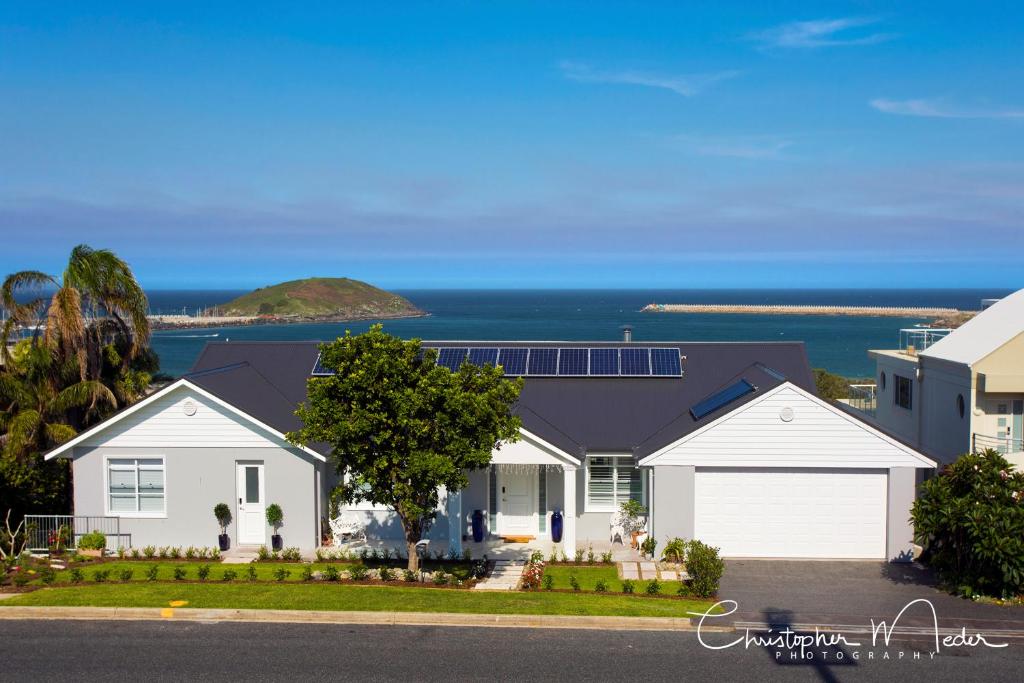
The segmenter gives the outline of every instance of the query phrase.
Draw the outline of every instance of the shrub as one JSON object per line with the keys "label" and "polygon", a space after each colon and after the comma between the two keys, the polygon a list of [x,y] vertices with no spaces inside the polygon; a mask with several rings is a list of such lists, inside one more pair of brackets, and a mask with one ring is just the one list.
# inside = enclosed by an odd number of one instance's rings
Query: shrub
{"label": "shrub", "polygon": [[26,571],[19,571],[14,575],[13,580],[14,584],[19,587],[23,587],[27,585],[32,578],[32,576]]}
{"label": "shrub", "polygon": [[121,582],[128,582],[132,580],[134,571],[130,568],[126,568],[119,571],[118,577]]}
{"label": "shrub", "polygon": [[578,564],[582,563],[585,551],[581,548],[575,551],[574,558],[574,563]]}
{"label": "shrub", "polygon": [[82,550],[103,550],[106,546],[106,536],[98,530],[94,530],[93,532],[85,534],[78,540],[77,547]]}
{"label": "shrub", "polygon": [[110,569],[104,570],[100,570],[98,569],[93,571],[92,577],[95,582],[98,583],[106,582],[108,580],[110,573]]}
{"label": "shrub", "polygon": [[394,571],[386,566],[381,566],[378,572],[379,579],[386,582],[394,580],[395,576]]}
{"label": "shrub", "polygon": [[601,554],[601,562],[604,564],[613,564],[613,555],[612,551],[608,551]]}
{"label": "shrub", "polygon": [[40,575],[41,582],[48,585],[54,583],[56,578],[56,573],[51,567],[46,567],[41,570]]}
{"label": "shrub", "polygon": [[156,554],[156,549],[153,545],[148,545],[143,548],[142,553],[146,559],[152,559]]}
{"label": "shrub", "polygon": [[546,574],[543,577],[543,588],[548,591],[553,590],[554,584],[554,579],[552,575]]}
{"label": "shrub", "polygon": [[521,580],[521,585],[524,590],[532,590],[540,587],[544,572],[544,564],[541,562],[530,562],[524,569]]}
{"label": "shrub", "polygon": [[724,562],[719,556],[719,549],[705,544],[698,540],[694,539],[687,544],[686,553],[686,571],[691,577],[690,588],[695,596],[705,598],[711,597],[717,594],[720,580],[724,572]]}
{"label": "shrub", "polygon": [[136,560],[140,559],[141,555],[139,549],[135,548],[133,548],[130,553],[132,560]]}
{"label": "shrub", "polygon": [[569,583],[573,591],[580,591],[581,587],[578,579],[575,574],[570,574],[569,579]]}
{"label": "shrub", "polygon": [[366,579],[368,575],[368,569],[365,565],[357,564],[349,568],[349,579],[356,581],[361,581]]}
{"label": "shrub", "polygon": [[251,562],[247,566],[247,575],[246,577],[248,581],[257,581],[258,577],[255,564]]}
{"label": "shrub", "polygon": [[215,506],[213,511],[216,519],[221,529],[221,534],[226,533],[226,528],[231,520],[231,516],[230,507],[224,503],[217,503]]}
{"label": "shrub", "polygon": [[146,576],[146,580],[151,582],[157,580],[159,571],[159,565],[151,565],[147,570]]}
{"label": "shrub", "polygon": [[408,569],[404,569],[403,572],[403,580],[406,582],[418,582],[418,577],[416,572]]}
{"label": "shrub", "polygon": [[116,552],[119,559],[124,559],[126,553],[126,549],[122,546],[118,546],[117,550]]}
{"label": "shrub", "polygon": [[195,547],[190,546],[184,551],[185,558],[190,560],[194,559],[197,555],[197,551]]}
{"label": "shrub", "polygon": [[816,388],[819,396],[824,399],[833,401],[848,398],[850,390],[850,381],[844,377],[829,372],[820,368],[815,368],[813,371]]}
{"label": "shrub", "polygon": [[676,537],[668,540],[662,554],[662,559],[670,562],[681,563],[685,560],[686,547],[687,543],[683,538]]}
{"label": "shrub", "polygon": [[274,579],[278,582],[283,582],[290,576],[291,572],[290,570],[284,567],[278,567],[274,570],[273,575]]}
{"label": "shrub", "polygon": [[439,570],[434,573],[433,577],[433,581],[435,585],[446,585],[448,580],[446,574],[443,570]]}
{"label": "shrub", "polygon": [[330,552],[325,552],[322,548],[317,548],[314,554],[316,562],[326,562],[330,556]]}
{"label": "shrub", "polygon": [[448,574],[448,585],[451,587],[462,587],[462,581],[454,574]]}
{"label": "shrub", "polygon": [[657,578],[650,580],[645,589],[645,592],[649,595],[659,595],[662,591],[662,587],[660,583]]}
{"label": "shrub", "polygon": [[558,562],[558,550],[553,548],[548,559],[548,563],[554,563]]}
{"label": "shrub", "polygon": [[622,593],[627,594],[633,594],[635,591],[635,585],[633,580],[629,579],[624,579],[622,582]]}
{"label": "shrub", "polygon": [[269,549],[265,546],[260,546],[257,552],[257,561],[266,561],[270,559],[271,555]]}
{"label": "shrub", "polygon": [[596,582],[594,590],[598,593],[603,593],[607,592],[607,583],[602,579]]}
{"label": "shrub", "polygon": [[290,547],[282,551],[281,556],[282,560],[297,562],[302,560],[301,553],[300,549],[296,547]]}
{"label": "shrub", "polygon": [[362,562],[365,563],[368,561],[370,554],[370,550],[366,547],[362,547],[359,552],[359,556]]}
{"label": "shrub", "polygon": [[158,557],[161,559],[166,559],[169,555],[170,551],[170,547],[160,547],[158,551]]}
{"label": "shrub", "polygon": [[182,551],[180,547],[172,547],[169,551],[169,557],[172,559],[179,559],[182,555]]}
{"label": "shrub", "polygon": [[921,486],[919,494],[911,509],[916,541],[925,549],[921,559],[935,569],[942,581],[958,593],[970,597],[982,595],[1008,598],[1024,593],[1024,473],[1016,471],[1000,453],[990,449],[982,453],[964,455]]}
{"label": "shrub", "polygon": [[543,553],[539,550],[533,550],[530,554],[529,559],[529,563],[543,563],[544,559]]}
{"label": "shrub", "polygon": [[693,591],[689,584],[681,581],[677,589],[677,595],[687,597],[693,596]]}
{"label": "shrub", "polygon": [[202,564],[197,569],[197,576],[200,581],[206,581],[210,573],[210,565],[206,564]]}
{"label": "shrub", "polygon": [[338,581],[340,577],[340,572],[338,568],[333,565],[328,565],[323,571],[323,578],[328,581]]}
{"label": "shrub", "polygon": [[275,534],[283,523],[283,512],[281,507],[278,503],[273,503],[268,505],[265,512],[267,523],[274,528]]}
{"label": "shrub", "polygon": [[311,564],[304,564],[302,569],[300,573],[300,577],[302,581],[311,581],[313,578],[313,570]]}
{"label": "shrub", "polygon": [[179,567],[175,567],[173,571],[174,579],[179,581],[185,579],[187,575],[187,570],[183,567],[177,566]]}
{"label": "shrub", "polygon": [[392,553],[390,548],[382,548],[379,553],[379,557],[382,561],[386,561],[390,560]]}
{"label": "shrub", "polygon": [[220,559],[221,555],[220,549],[215,547],[210,549],[210,558],[215,560]]}
{"label": "shrub", "polygon": [[646,555],[653,557],[657,546],[657,540],[652,536],[647,536],[641,544],[641,552]]}
{"label": "shrub", "polygon": [[84,579],[83,572],[78,568],[73,568],[70,572],[69,578],[72,583],[81,583]]}
{"label": "shrub", "polygon": [[592,546],[588,546],[587,553],[587,564],[594,564],[595,560],[595,554]]}
{"label": "shrub", "polygon": [[235,580],[237,577],[237,572],[232,569],[225,569],[222,575],[222,581],[229,582]]}

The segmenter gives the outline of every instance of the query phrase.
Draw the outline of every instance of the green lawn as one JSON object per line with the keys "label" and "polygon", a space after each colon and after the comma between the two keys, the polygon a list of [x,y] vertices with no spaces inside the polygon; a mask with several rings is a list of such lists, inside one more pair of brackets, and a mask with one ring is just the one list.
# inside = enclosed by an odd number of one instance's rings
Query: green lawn
{"label": "green lawn", "polygon": [[[621,592],[623,580],[618,577],[615,565],[590,566],[556,565],[546,565],[544,572],[545,576],[552,576],[554,580],[553,589],[571,589],[570,576],[575,575],[580,585],[582,591],[593,591],[598,580],[603,580],[609,592],[614,593]],[[659,581],[662,587],[661,594],[666,595],[675,595],[681,582],[675,581]],[[635,593],[644,593],[649,580],[643,579],[634,581]]]}
{"label": "green lawn", "polygon": [[439,612],[502,614],[688,617],[687,611],[704,611],[712,601],[657,598],[611,594],[544,592],[485,592],[465,590],[322,583],[165,583],[134,582],[126,584],[104,584],[86,583],[75,586],[41,589],[0,602],[0,610],[7,606],[74,606],[167,607],[170,601],[185,600],[193,608]]}

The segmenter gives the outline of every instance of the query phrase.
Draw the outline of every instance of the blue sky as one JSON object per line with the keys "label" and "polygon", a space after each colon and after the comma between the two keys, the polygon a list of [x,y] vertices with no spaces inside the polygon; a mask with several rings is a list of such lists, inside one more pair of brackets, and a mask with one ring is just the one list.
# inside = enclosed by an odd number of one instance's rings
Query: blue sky
{"label": "blue sky", "polygon": [[1021,287],[1024,283],[1024,11],[1017,3],[866,2],[837,3],[386,3],[4,3],[0,17],[0,274],[27,268],[57,271],[74,243],[112,248],[131,262],[144,285],[152,287],[242,287],[313,275],[351,276],[392,287]]}

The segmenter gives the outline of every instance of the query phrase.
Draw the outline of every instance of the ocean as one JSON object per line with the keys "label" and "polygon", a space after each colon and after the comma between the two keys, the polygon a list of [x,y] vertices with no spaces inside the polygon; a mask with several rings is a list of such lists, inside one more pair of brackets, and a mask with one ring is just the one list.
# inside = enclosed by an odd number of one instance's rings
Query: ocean
{"label": "ocean", "polygon": [[[875,368],[867,355],[867,349],[896,347],[900,329],[928,322],[918,318],[775,315],[667,314],[640,313],[647,303],[709,303],[904,306],[953,307],[965,310],[978,309],[981,299],[1005,296],[1010,290],[927,289],[923,290],[759,290],[395,290],[431,315],[423,318],[384,321],[384,330],[401,337],[440,340],[619,340],[622,325],[632,325],[634,342],[662,340],[695,341],[804,341],[812,365],[849,377],[872,377]],[[162,371],[175,376],[186,374],[206,342],[230,340],[331,340],[347,331],[364,332],[374,321],[318,323],[160,331],[153,334],[152,346],[160,356]],[[239,290],[148,291],[152,312],[179,313],[220,304],[246,292]]]}

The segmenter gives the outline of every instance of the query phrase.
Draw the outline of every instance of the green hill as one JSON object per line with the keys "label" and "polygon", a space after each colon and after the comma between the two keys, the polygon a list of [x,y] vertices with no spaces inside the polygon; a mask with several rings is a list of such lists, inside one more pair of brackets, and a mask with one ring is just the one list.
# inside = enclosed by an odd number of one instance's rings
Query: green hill
{"label": "green hill", "polygon": [[219,307],[223,315],[234,316],[248,316],[263,315],[281,317],[336,320],[407,317],[425,314],[406,299],[363,282],[346,278],[308,278],[261,288],[240,297]]}

